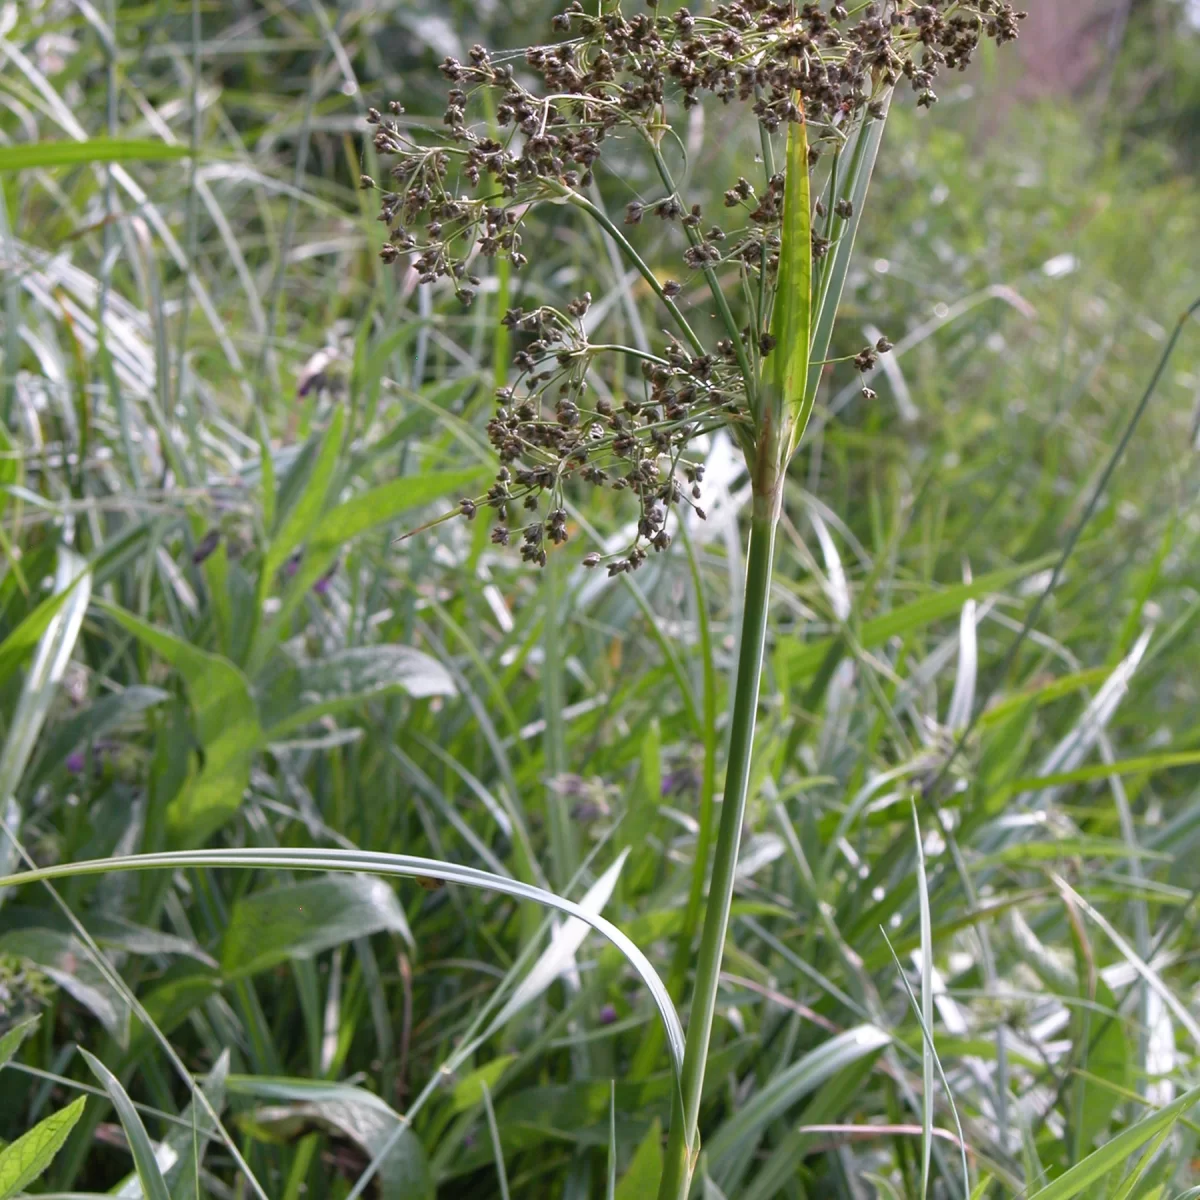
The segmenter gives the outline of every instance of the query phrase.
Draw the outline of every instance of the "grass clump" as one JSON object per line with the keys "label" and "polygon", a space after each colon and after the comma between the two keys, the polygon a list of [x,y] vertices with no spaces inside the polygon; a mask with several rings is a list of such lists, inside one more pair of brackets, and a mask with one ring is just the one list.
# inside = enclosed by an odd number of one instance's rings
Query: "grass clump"
{"label": "grass clump", "polygon": [[[1003,136],[985,137],[1008,57],[941,79],[933,115],[896,100],[877,148],[887,72],[842,75],[867,9],[820,30],[826,85],[796,103],[791,48],[734,100],[683,107],[686,39],[728,56],[731,30],[759,51],[786,36],[767,5],[694,10],[695,30],[665,5],[621,17],[650,41],[678,108],[617,64],[618,113],[563,73],[594,71],[606,32],[588,5],[557,30],[541,5],[163,11],[114,4],[87,17],[53,4],[23,6],[4,35],[5,169],[1,629],[2,812],[0,950],[17,986],[0,1022],[0,1135],[45,1137],[31,1191],[214,1195],[650,1196],[657,1190],[745,1198],[839,1195],[1173,1195],[1191,1185],[1195,811],[1193,434],[1196,340],[1182,336],[1127,448],[1121,438],[1196,286],[1194,189],[1165,144],[1123,131],[1112,149],[1064,105],[1013,115]],[[372,141],[413,159],[448,139],[443,213],[383,223],[360,175],[403,197]],[[593,162],[520,158],[541,119]],[[915,87],[939,6],[903,6]],[[517,187],[453,178],[489,138]],[[570,61],[507,51],[541,34],[577,47]],[[440,78],[447,54],[473,72],[473,43],[491,46],[486,78]],[[537,524],[536,573],[501,544]],[[465,92],[460,121],[443,124],[447,84]],[[371,99],[393,94],[409,109],[368,118]],[[475,521],[437,519],[466,496]]]}

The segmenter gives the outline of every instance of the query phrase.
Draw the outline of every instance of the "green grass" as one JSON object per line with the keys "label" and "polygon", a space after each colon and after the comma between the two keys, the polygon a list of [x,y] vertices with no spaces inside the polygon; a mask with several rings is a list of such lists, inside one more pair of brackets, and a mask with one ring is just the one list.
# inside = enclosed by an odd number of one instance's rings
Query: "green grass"
{"label": "green grass", "polygon": [[[360,112],[399,91],[416,112],[436,112],[442,40],[549,38],[548,7],[114,4],[87,20],[75,6],[21,4],[0,48],[3,311],[0,472],[0,801],[6,825],[0,874],[62,866],[57,878],[0,892],[0,1137],[61,1143],[35,1190],[99,1195],[140,1174],[174,1195],[548,1197],[640,1196],[673,1102],[672,1044],[639,961],[566,919],[574,911],[615,925],[680,1004],[694,967],[696,857],[723,777],[747,513],[739,477],[711,485],[708,519],[637,575],[605,583],[576,566],[631,518],[612,497],[588,505],[556,571],[542,578],[490,545],[482,522],[449,521],[398,542],[488,476],[485,424],[505,301],[586,285],[618,342],[655,329],[649,284],[618,275],[590,224],[562,211],[530,230],[532,266],[462,311],[438,292],[422,297],[376,259],[381,230],[354,179],[372,172]],[[984,123],[1000,82],[982,74],[970,106],[947,91],[933,120],[892,112],[829,358],[856,350],[871,324],[901,347],[868,407],[844,368],[831,369],[787,484],[741,862],[701,1102],[702,1186],[731,1200],[899,1194],[940,1196],[1177,1196],[1195,1176],[1196,1128],[1181,1100],[1196,1082],[1197,625],[1200,579],[1193,426],[1200,334],[1186,329],[1140,426],[1029,637],[1009,653],[1182,313],[1200,292],[1196,179],[1155,130],[1054,105]],[[709,112],[686,185],[699,193],[745,154]],[[67,864],[190,849],[209,856],[184,870],[70,874]],[[340,863],[407,869],[428,882],[298,872]],[[671,275],[679,248],[647,234],[637,244],[651,269]],[[643,180],[608,177],[597,196],[615,216]],[[336,351],[319,385],[297,389],[320,349]],[[692,320],[709,320],[690,283],[679,303]],[[986,696],[990,701],[949,767],[950,749]]]}

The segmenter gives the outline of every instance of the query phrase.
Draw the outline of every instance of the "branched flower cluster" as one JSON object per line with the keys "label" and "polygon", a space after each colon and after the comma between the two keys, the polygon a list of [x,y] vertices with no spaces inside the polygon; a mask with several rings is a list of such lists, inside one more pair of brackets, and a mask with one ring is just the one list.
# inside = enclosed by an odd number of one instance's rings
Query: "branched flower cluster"
{"label": "branched flower cluster", "polygon": [[[748,281],[748,293],[767,296],[777,273],[785,178],[774,173],[758,187],[741,177],[725,192],[726,225],[713,222],[676,192],[659,147],[674,111],[699,104],[705,95],[745,106],[766,137],[789,122],[807,122],[810,170],[826,148],[840,149],[859,122],[881,117],[888,91],[907,79],[921,106],[934,103],[933,81],[943,69],[965,68],[983,39],[1013,40],[1021,17],[1006,0],[894,0],[850,6],[779,0],[730,0],[697,15],[685,5],[660,14],[655,0],[628,14],[619,0],[592,5],[572,0],[552,23],[565,40],[526,50],[523,64],[500,60],[481,45],[472,48],[465,63],[447,57],[441,69],[451,86],[439,136],[421,138],[399,103],[369,113],[376,151],[392,162],[379,213],[389,232],[381,257],[411,265],[423,283],[448,278],[462,303],[471,304],[479,285],[472,260],[500,256],[522,268],[522,220],[532,205],[554,197],[581,200],[607,141],[620,131],[642,142],[655,161],[664,192],[629,202],[623,221],[630,226],[650,217],[681,225],[687,240],[683,263],[717,288],[715,270],[732,266]],[[567,538],[561,488],[570,476],[637,493],[642,505],[637,541],[611,571],[635,569],[646,557],[645,545],[664,548],[666,509],[698,488],[697,469],[682,458],[688,442],[706,428],[747,417],[748,374],[773,348],[765,304],[706,353],[696,340],[668,346],[661,357],[640,354],[645,394],[619,403],[589,397],[587,374],[597,348],[589,344],[581,319],[588,299],[580,298],[564,313],[545,307],[503,318],[519,334],[518,381],[498,394],[498,409],[487,430],[504,466],[487,500],[463,502],[468,517],[484,502],[497,512],[494,540],[505,543],[518,532],[511,521],[518,506],[534,513],[547,493],[552,509],[518,530],[524,558],[544,564],[547,544]],[[819,260],[830,245],[814,231],[812,253]],[[472,101],[485,91],[491,100],[470,120]],[[681,285],[669,282],[659,293],[669,306]],[[834,202],[842,220],[852,215],[847,199]]]}
{"label": "branched flower cluster", "polygon": [[[592,298],[586,293],[561,312],[547,305],[528,312],[515,308],[504,314],[503,324],[533,337],[515,356],[519,379],[497,392],[498,407],[486,430],[503,466],[484,502],[497,513],[491,540],[502,545],[519,533],[524,559],[544,566],[547,541],[558,544],[568,539],[561,491],[566,480],[573,477],[617,491],[631,491],[639,500],[641,513],[636,541],[628,555],[608,563],[610,575],[637,568],[647,557],[643,543],[661,552],[671,543],[665,527],[667,509],[681,501],[696,507],[704,467],[687,462],[682,455],[697,433],[723,424],[738,413],[736,372],[709,355],[694,355],[672,338],[661,356],[616,347],[641,359],[642,398],[626,397],[619,405],[603,394],[593,398],[586,374],[594,355],[613,349],[590,344],[581,324]],[[550,495],[551,512],[516,528],[522,510],[537,512],[542,494]],[[462,512],[472,518],[480,506],[474,501],[463,501]],[[588,556],[588,565],[598,564],[599,556]]]}

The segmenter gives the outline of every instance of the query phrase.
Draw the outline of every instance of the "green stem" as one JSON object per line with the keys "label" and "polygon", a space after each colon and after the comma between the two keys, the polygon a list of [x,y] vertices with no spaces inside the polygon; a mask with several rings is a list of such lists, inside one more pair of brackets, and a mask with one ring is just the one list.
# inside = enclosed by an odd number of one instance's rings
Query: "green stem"
{"label": "green stem", "polygon": [[561,197],[589,214],[605,231],[619,247],[670,313],[676,324],[695,353],[702,356],[705,352],[703,344],[697,336],[676,304],[666,293],[654,273],[604,211],[581,194],[566,186],[550,181],[546,181]]}
{"label": "green stem", "polygon": [[[741,332],[732,313],[720,282],[710,264],[705,263],[701,267],[713,300],[731,343],[746,386],[748,403],[751,413],[757,415],[757,375],[750,361]],[[659,176],[668,192],[683,204],[682,197],[658,147],[650,140],[651,151]],[[703,236],[692,226],[684,224],[684,231],[692,248],[698,248],[704,243]]]}
{"label": "green stem", "polygon": [[719,987],[720,969],[734,891],[735,874],[749,786],[753,742],[766,635],[774,545],[779,509],[779,481],[756,497],[747,559],[745,592],[726,779],[687,1032],[681,1088],[674,1099],[671,1128],[658,1200],[686,1200],[699,1148],[698,1123],[707,1058]]}

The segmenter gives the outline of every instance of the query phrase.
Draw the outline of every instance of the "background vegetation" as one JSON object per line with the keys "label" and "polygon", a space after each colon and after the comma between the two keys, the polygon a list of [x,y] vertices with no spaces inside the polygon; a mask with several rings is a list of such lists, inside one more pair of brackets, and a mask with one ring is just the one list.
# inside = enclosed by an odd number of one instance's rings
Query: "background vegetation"
{"label": "background vegetation", "polygon": [[[374,207],[360,191],[366,107],[394,96],[436,118],[443,93],[434,64],[477,39],[511,47],[552,36],[545,2],[24,0],[0,6],[0,258],[3,262],[0,497],[1,876],[27,866],[187,848],[295,851],[356,848],[443,859],[565,895],[605,914],[643,950],[679,999],[690,956],[679,952],[700,793],[719,778],[732,641],[738,623],[744,482],[723,439],[710,445],[707,517],[638,574],[608,581],[577,568],[631,519],[610,496],[572,514],[576,535],[544,574],[489,544],[485,525],[456,520],[396,542],[488,476],[485,420],[510,347],[496,318],[513,299],[587,287],[597,316],[634,344],[653,314],[643,287],[584,225],[544,213],[519,278],[488,278],[470,310],[380,264]],[[1028,640],[1009,650],[1181,313],[1200,293],[1195,123],[1200,47],[1183,5],[1133,4],[1121,38],[1081,93],[1029,99],[1018,65],[988,58],[929,114],[893,111],[841,323],[842,353],[883,329],[898,345],[862,401],[852,371],[832,370],[788,488],[748,829],[703,1118],[705,1197],[919,1196],[923,1120],[935,1125],[932,1195],[962,1195],[959,1137],[979,1196],[1031,1195],[1105,1143],[1115,1172],[1064,1194],[1176,1197],[1196,1175],[1197,1127],[1177,1123],[1127,1165],[1117,1136],[1197,1083],[1200,1023],[1194,908],[1200,830],[1196,626],[1200,611],[1196,447],[1200,338],[1186,332],[1147,416]],[[616,949],[514,896],[460,886],[208,867],[0,889],[0,1134],[12,1140],[86,1095],[48,1173],[35,1184],[0,1157],[0,1193],[87,1194],[194,1196],[584,1197],[652,1194],[672,1077],[646,983]],[[687,188],[699,199],[755,153],[724,134],[720,111],[696,111]],[[921,1024],[910,993],[933,982],[934,1088],[925,1088]],[[601,198],[617,213],[644,181],[602,177]],[[678,245],[648,230],[644,251],[675,275]],[[985,713],[947,769],[948,750],[985,697]],[[124,138],[126,162],[102,162],[107,137]]]}

